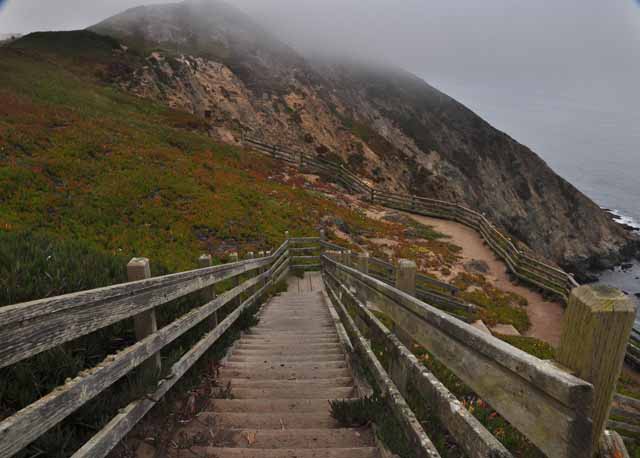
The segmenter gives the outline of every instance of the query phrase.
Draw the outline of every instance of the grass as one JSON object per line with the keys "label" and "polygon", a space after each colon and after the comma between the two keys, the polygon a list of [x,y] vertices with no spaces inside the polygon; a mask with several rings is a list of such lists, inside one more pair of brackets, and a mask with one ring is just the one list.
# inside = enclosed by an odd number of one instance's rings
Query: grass
{"label": "grass", "polygon": [[410,444],[404,435],[402,427],[393,415],[389,414],[387,399],[377,394],[368,397],[351,400],[338,400],[330,401],[331,415],[342,427],[360,427],[372,424],[376,424],[376,434],[389,450],[401,458],[414,458],[416,455]]}
{"label": "grass", "polygon": [[[467,410],[471,413],[516,457],[527,458],[543,458],[541,452],[484,401],[477,396],[471,388],[467,385],[442,363],[435,358],[426,348],[418,344],[413,344],[410,349],[422,364],[431,371],[440,382],[444,384],[455,397],[461,401]],[[446,457],[454,457],[459,456],[460,450],[456,447],[455,442],[444,427],[440,424],[436,414],[429,407],[429,402],[421,400],[419,392],[415,389],[409,390],[413,396],[408,401],[423,426],[442,455]],[[526,338],[517,341],[519,348],[529,352],[535,356],[546,356],[550,350],[544,346]],[[388,363],[385,348],[373,342],[372,347],[376,356],[384,366]],[[393,330],[395,325],[392,319],[387,315],[381,312],[374,312],[375,316],[389,329]]]}
{"label": "grass", "polygon": [[[45,48],[41,38],[21,42],[20,47],[0,48],[0,252],[0,306],[125,281],[125,263],[133,256],[149,257],[154,275],[196,268],[198,255],[211,252],[216,264],[233,252],[272,250],[281,244],[287,229],[294,236],[316,236],[324,218],[337,216],[359,231],[371,230],[377,223],[316,193],[270,180],[282,167],[268,158],[214,142],[207,134],[207,125],[201,119],[126,94],[105,83],[104,76],[109,73],[112,46],[90,35],[65,35]],[[0,370],[0,417],[6,417],[44,395],[78,373],[134,342],[131,319]],[[77,412],[18,456],[67,456],[135,396],[147,389],[135,371]],[[205,324],[198,326],[163,351],[163,366],[168,369],[207,329]],[[165,325],[200,304],[197,293],[158,308],[159,326]],[[218,293],[232,286],[226,283],[217,286]],[[229,306],[218,312],[221,320],[229,310]],[[217,347],[224,349],[225,337]],[[81,41],[74,50],[76,37]]]}
{"label": "grass", "polygon": [[525,352],[535,356],[540,359],[549,360],[554,359],[555,355],[555,348],[548,343],[533,337],[521,336],[513,336],[494,334],[494,336]]}
{"label": "grass", "polygon": [[352,227],[364,231],[374,225],[366,217],[332,202],[315,193],[269,180],[270,175],[278,172],[280,165],[265,157],[247,153],[237,148],[217,144],[208,137],[200,119],[130,96],[102,83],[92,75],[69,71],[66,56],[58,59],[2,48],[0,54],[0,142],[0,229],[10,232],[35,229],[62,239],[79,239],[108,253],[145,256],[174,270],[191,269],[199,252],[211,252],[217,260],[239,247],[252,251],[272,249],[281,243],[284,231],[289,230],[292,236],[316,235],[323,217],[338,215]]}
{"label": "grass", "polygon": [[460,289],[459,297],[479,306],[478,315],[487,325],[492,326],[499,324],[511,324],[520,332],[524,332],[530,328],[530,322],[525,307],[527,303],[526,299],[514,293],[502,291],[488,282],[484,276],[463,272],[457,275],[453,281],[453,285]]}

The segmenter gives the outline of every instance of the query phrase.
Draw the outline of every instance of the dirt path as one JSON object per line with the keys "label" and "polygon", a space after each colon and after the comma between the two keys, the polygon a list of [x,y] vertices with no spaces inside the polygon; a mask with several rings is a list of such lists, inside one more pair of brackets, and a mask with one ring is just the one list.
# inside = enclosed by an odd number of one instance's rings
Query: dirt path
{"label": "dirt path", "polygon": [[564,310],[561,304],[547,301],[540,294],[525,287],[516,285],[511,282],[507,273],[505,264],[496,257],[477,232],[461,224],[445,220],[410,214],[406,215],[423,224],[434,227],[438,231],[451,236],[451,242],[462,248],[463,264],[473,259],[485,261],[489,267],[489,271],[485,276],[498,288],[516,293],[526,298],[528,302],[527,311],[532,326],[525,335],[535,337],[549,343],[555,347],[559,346]]}

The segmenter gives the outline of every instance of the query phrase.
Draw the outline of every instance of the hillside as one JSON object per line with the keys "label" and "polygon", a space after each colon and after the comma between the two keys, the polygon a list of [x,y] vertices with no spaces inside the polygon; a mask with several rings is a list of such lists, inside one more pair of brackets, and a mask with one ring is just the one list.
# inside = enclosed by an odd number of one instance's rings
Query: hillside
{"label": "hillside", "polygon": [[234,142],[243,128],[274,143],[282,143],[343,160],[345,164],[383,187],[461,202],[486,213],[502,227],[542,255],[568,268],[581,271],[588,267],[601,267],[620,260],[620,251],[632,249],[633,237],[573,186],[555,174],[534,152],[497,130],[456,101],[407,72],[374,64],[302,56],[267,33],[252,19],[223,2],[194,0],[181,3],[134,8],[90,28],[95,31],[118,38],[146,59],[145,65],[118,76],[117,83],[127,91],[206,118],[215,136],[227,142]]}
{"label": "hillside", "polygon": [[282,171],[281,166],[264,157],[216,142],[209,137],[208,127],[200,118],[131,96],[108,84],[110,72],[136,64],[137,56],[123,57],[121,49],[113,40],[87,32],[33,35],[0,50],[0,154],[0,231],[37,231],[62,239],[80,239],[102,250],[123,256],[145,255],[173,270],[193,269],[198,252],[209,251],[219,260],[235,249],[269,249],[281,243],[285,229],[296,235],[315,235],[326,218],[340,218],[355,228],[376,228],[376,223],[320,194],[274,180],[271,176]]}

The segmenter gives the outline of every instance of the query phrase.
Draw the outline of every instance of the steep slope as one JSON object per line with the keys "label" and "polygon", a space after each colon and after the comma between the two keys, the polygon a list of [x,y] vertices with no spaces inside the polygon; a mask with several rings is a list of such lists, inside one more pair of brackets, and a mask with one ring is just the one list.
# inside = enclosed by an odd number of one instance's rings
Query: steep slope
{"label": "steep slope", "polygon": [[136,95],[157,99],[171,106],[204,116],[218,136],[228,142],[237,139],[240,129],[248,129],[267,140],[342,159],[350,167],[388,189],[408,190],[424,195],[459,201],[482,211],[539,254],[570,268],[600,267],[619,260],[621,250],[631,250],[634,238],[584,195],[552,171],[536,154],[491,126],[462,105],[407,72],[377,65],[322,59],[306,60],[264,31],[249,18],[223,2],[196,0],[181,3],[132,9],[94,26],[92,30],[116,37],[147,56],[147,64],[118,82]]}
{"label": "steep slope", "polygon": [[207,250],[220,260],[236,248],[264,250],[280,244],[285,230],[301,235],[315,235],[324,218],[341,218],[353,227],[376,227],[377,223],[304,188],[280,183],[271,178],[282,170],[281,165],[257,154],[243,153],[240,149],[219,144],[209,137],[207,123],[193,115],[169,109],[159,103],[134,97],[104,82],[124,69],[139,66],[139,57],[125,54],[112,39],[85,32],[34,34],[9,47],[0,48],[0,231],[41,231],[62,239],[80,239],[103,250],[124,256],[145,255],[173,270],[193,269],[197,253]]}

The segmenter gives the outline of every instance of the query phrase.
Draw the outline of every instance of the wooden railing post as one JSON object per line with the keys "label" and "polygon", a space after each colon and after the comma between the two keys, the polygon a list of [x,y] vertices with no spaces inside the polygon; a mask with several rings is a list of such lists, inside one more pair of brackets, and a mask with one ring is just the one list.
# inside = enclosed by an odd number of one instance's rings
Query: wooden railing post
{"label": "wooden railing post", "polygon": [[560,346],[557,357],[558,363],[574,372],[577,376],[594,385],[592,444],[595,452],[603,434],[610,412],[612,400],[623,363],[629,337],[635,319],[636,305],[622,292],[606,285],[585,285],[574,289],[571,293],[568,306],[565,314]]}
{"label": "wooden railing post", "polygon": [[[157,322],[155,308],[138,314],[134,318],[134,324],[135,336],[138,341],[143,339],[157,331]],[[132,258],[127,265],[127,275],[130,282],[142,280],[150,278],[151,276],[149,259],[145,258]],[[143,363],[141,370],[145,373],[150,374],[159,374],[161,371],[161,359],[159,351]]]}
{"label": "wooden railing post", "polygon": [[[206,304],[216,298],[215,288],[212,284],[212,286],[204,288],[202,291],[202,298]],[[212,256],[209,254],[202,254],[198,260],[199,267],[201,268],[212,267]],[[209,317],[208,321],[210,329],[215,329],[218,324],[218,316],[216,311]]]}
{"label": "wooden railing post", "polygon": [[346,265],[347,266],[351,267],[352,263],[352,256],[351,258],[352,253],[351,250],[344,250],[342,253],[342,263]]}
{"label": "wooden railing post", "polygon": [[416,274],[417,268],[416,263],[410,260],[400,259],[396,267],[396,288],[414,296],[416,295]]}
{"label": "wooden railing post", "polygon": [[[359,271],[367,275],[368,275],[369,271],[369,260],[370,256],[369,253],[357,253],[355,256],[355,268]],[[366,307],[368,299],[367,288],[363,285],[358,285],[356,288],[356,296],[360,302],[362,302]]]}
{"label": "wooden railing post", "polygon": [[369,261],[370,257],[369,253],[357,253],[355,256],[355,268],[359,271],[363,273],[368,275],[369,269]]}
{"label": "wooden railing post", "polygon": [[[237,252],[233,252],[229,254],[229,263],[235,263],[239,261],[239,256]],[[234,308],[242,304],[242,299],[241,295],[238,295],[232,303]],[[236,287],[240,285],[240,275],[236,276],[231,280],[232,282],[233,287]]]}

